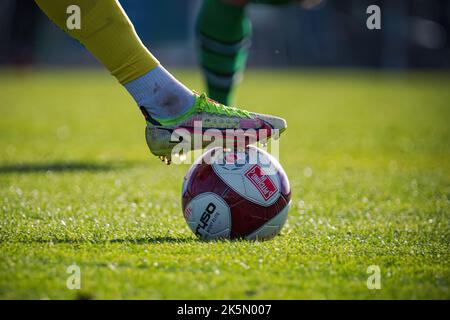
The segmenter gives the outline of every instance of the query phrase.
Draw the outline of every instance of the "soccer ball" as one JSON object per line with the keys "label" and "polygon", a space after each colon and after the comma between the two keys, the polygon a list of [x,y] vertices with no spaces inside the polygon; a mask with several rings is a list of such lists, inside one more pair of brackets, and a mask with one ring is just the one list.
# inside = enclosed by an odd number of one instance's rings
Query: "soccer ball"
{"label": "soccer ball", "polygon": [[290,205],[290,199],[291,195],[289,182],[286,174],[277,160],[266,152],[258,148],[250,146],[241,152],[228,152],[221,148],[215,148],[208,151],[195,161],[185,176],[182,187],[182,207],[185,219],[190,229],[202,240],[220,239],[237,239],[260,240],[270,239],[277,235],[286,221]]}

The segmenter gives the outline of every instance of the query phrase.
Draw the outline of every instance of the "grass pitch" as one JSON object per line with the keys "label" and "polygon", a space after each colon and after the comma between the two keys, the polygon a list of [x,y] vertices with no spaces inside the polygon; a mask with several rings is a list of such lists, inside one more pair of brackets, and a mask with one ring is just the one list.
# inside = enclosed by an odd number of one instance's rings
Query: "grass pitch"
{"label": "grass pitch", "polygon": [[[106,72],[0,72],[0,298],[50,299],[103,298],[197,299],[240,298],[398,299],[425,298],[450,299],[450,271],[449,263],[450,223],[450,79],[448,75],[426,73],[388,74],[368,72],[298,71],[287,72],[249,71],[237,99],[247,109],[286,117],[289,127],[281,140],[281,162],[290,178],[293,204],[288,221],[280,236],[269,242],[198,242],[185,223],[180,208],[181,180],[188,166],[166,166],[148,153],[144,138],[144,122],[132,99]],[[81,268],[81,290],[69,290],[66,286],[68,267],[75,263]],[[367,289],[367,267],[378,265],[381,272],[381,290]],[[181,71],[175,74],[191,87],[201,91],[202,85],[198,73]]]}

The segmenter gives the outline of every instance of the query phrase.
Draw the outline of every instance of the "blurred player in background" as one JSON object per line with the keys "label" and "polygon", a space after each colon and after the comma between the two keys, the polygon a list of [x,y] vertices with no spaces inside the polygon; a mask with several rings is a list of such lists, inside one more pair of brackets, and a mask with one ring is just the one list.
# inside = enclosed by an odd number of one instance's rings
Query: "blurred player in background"
{"label": "blurred player in background", "polygon": [[246,64],[249,49],[251,41],[251,23],[246,14],[246,7],[250,4],[256,4],[281,5],[296,2],[300,3],[304,8],[311,8],[320,3],[322,0],[204,0],[197,19],[197,31],[199,60],[206,80],[208,93],[211,98],[227,105],[233,104],[234,100],[234,92],[237,84],[241,81]]}

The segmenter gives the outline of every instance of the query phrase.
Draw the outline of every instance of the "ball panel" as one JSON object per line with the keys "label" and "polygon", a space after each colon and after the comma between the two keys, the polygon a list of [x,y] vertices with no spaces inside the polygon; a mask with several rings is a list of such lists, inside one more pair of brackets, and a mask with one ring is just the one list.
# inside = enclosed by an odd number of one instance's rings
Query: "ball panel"
{"label": "ball panel", "polygon": [[279,177],[280,185],[280,191],[284,196],[289,198],[290,200],[291,193],[290,184],[287,175],[284,170],[280,165],[277,170],[278,171],[277,176]]}
{"label": "ball panel", "polygon": [[289,201],[283,196],[279,196],[276,202],[270,206],[264,207],[256,204],[248,200],[244,199],[237,204],[232,205],[228,198],[237,196],[234,191],[230,190],[224,199],[230,206],[231,210],[231,220],[232,227],[230,236],[232,239],[239,238],[244,238],[262,226],[274,217],[287,206]]}
{"label": "ball panel", "polygon": [[210,165],[203,163],[199,164],[196,164],[194,169],[191,174],[191,176],[186,185],[186,190],[190,195],[194,197],[199,194],[207,192],[213,192],[220,195],[229,187],[221,181],[222,180],[217,177]]}
{"label": "ball panel", "polygon": [[250,240],[268,240],[272,238],[277,235],[284,225],[286,221],[287,217],[291,204],[291,202],[289,202],[284,209],[275,216],[270,220],[264,224],[259,228],[247,236],[246,235],[245,239]]}
{"label": "ball panel", "polygon": [[[233,158],[229,156],[237,153],[227,152],[223,152],[223,162],[212,164],[214,171],[226,184],[243,197],[263,206],[268,206],[273,204],[277,199],[281,189],[281,185],[278,173],[278,168],[268,154],[259,149],[251,148],[252,156],[246,153],[246,163],[227,163],[226,158]],[[250,157],[257,163],[250,163]]]}
{"label": "ball panel", "polygon": [[216,194],[211,192],[202,193],[193,198],[187,205],[184,210],[184,214],[187,222],[192,231],[200,238],[206,240],[216,238],[229,238],[231,229],[231,222],[230,209],[226,202],[221,197]]}

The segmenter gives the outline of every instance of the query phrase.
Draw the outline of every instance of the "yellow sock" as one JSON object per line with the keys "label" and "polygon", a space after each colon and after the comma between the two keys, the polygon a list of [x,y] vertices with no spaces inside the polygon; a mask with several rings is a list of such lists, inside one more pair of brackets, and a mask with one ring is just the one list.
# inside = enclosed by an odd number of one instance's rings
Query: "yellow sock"
{"label": "yellow sock", "polygon": [[[160,64],[156,59],[147,49],[142,43],[136,33],[133,26],[117,0],[35,0],[38,5],[47,16],[56,24],[74,38],[81,42],[122,84],[124,84],[140,77],[158,65]],[[71,5],[77,5],[80,9],[81,19],[80,29],[69,30],[66,25],[67,19],[71,15],[67,13],[67,8]]]}

